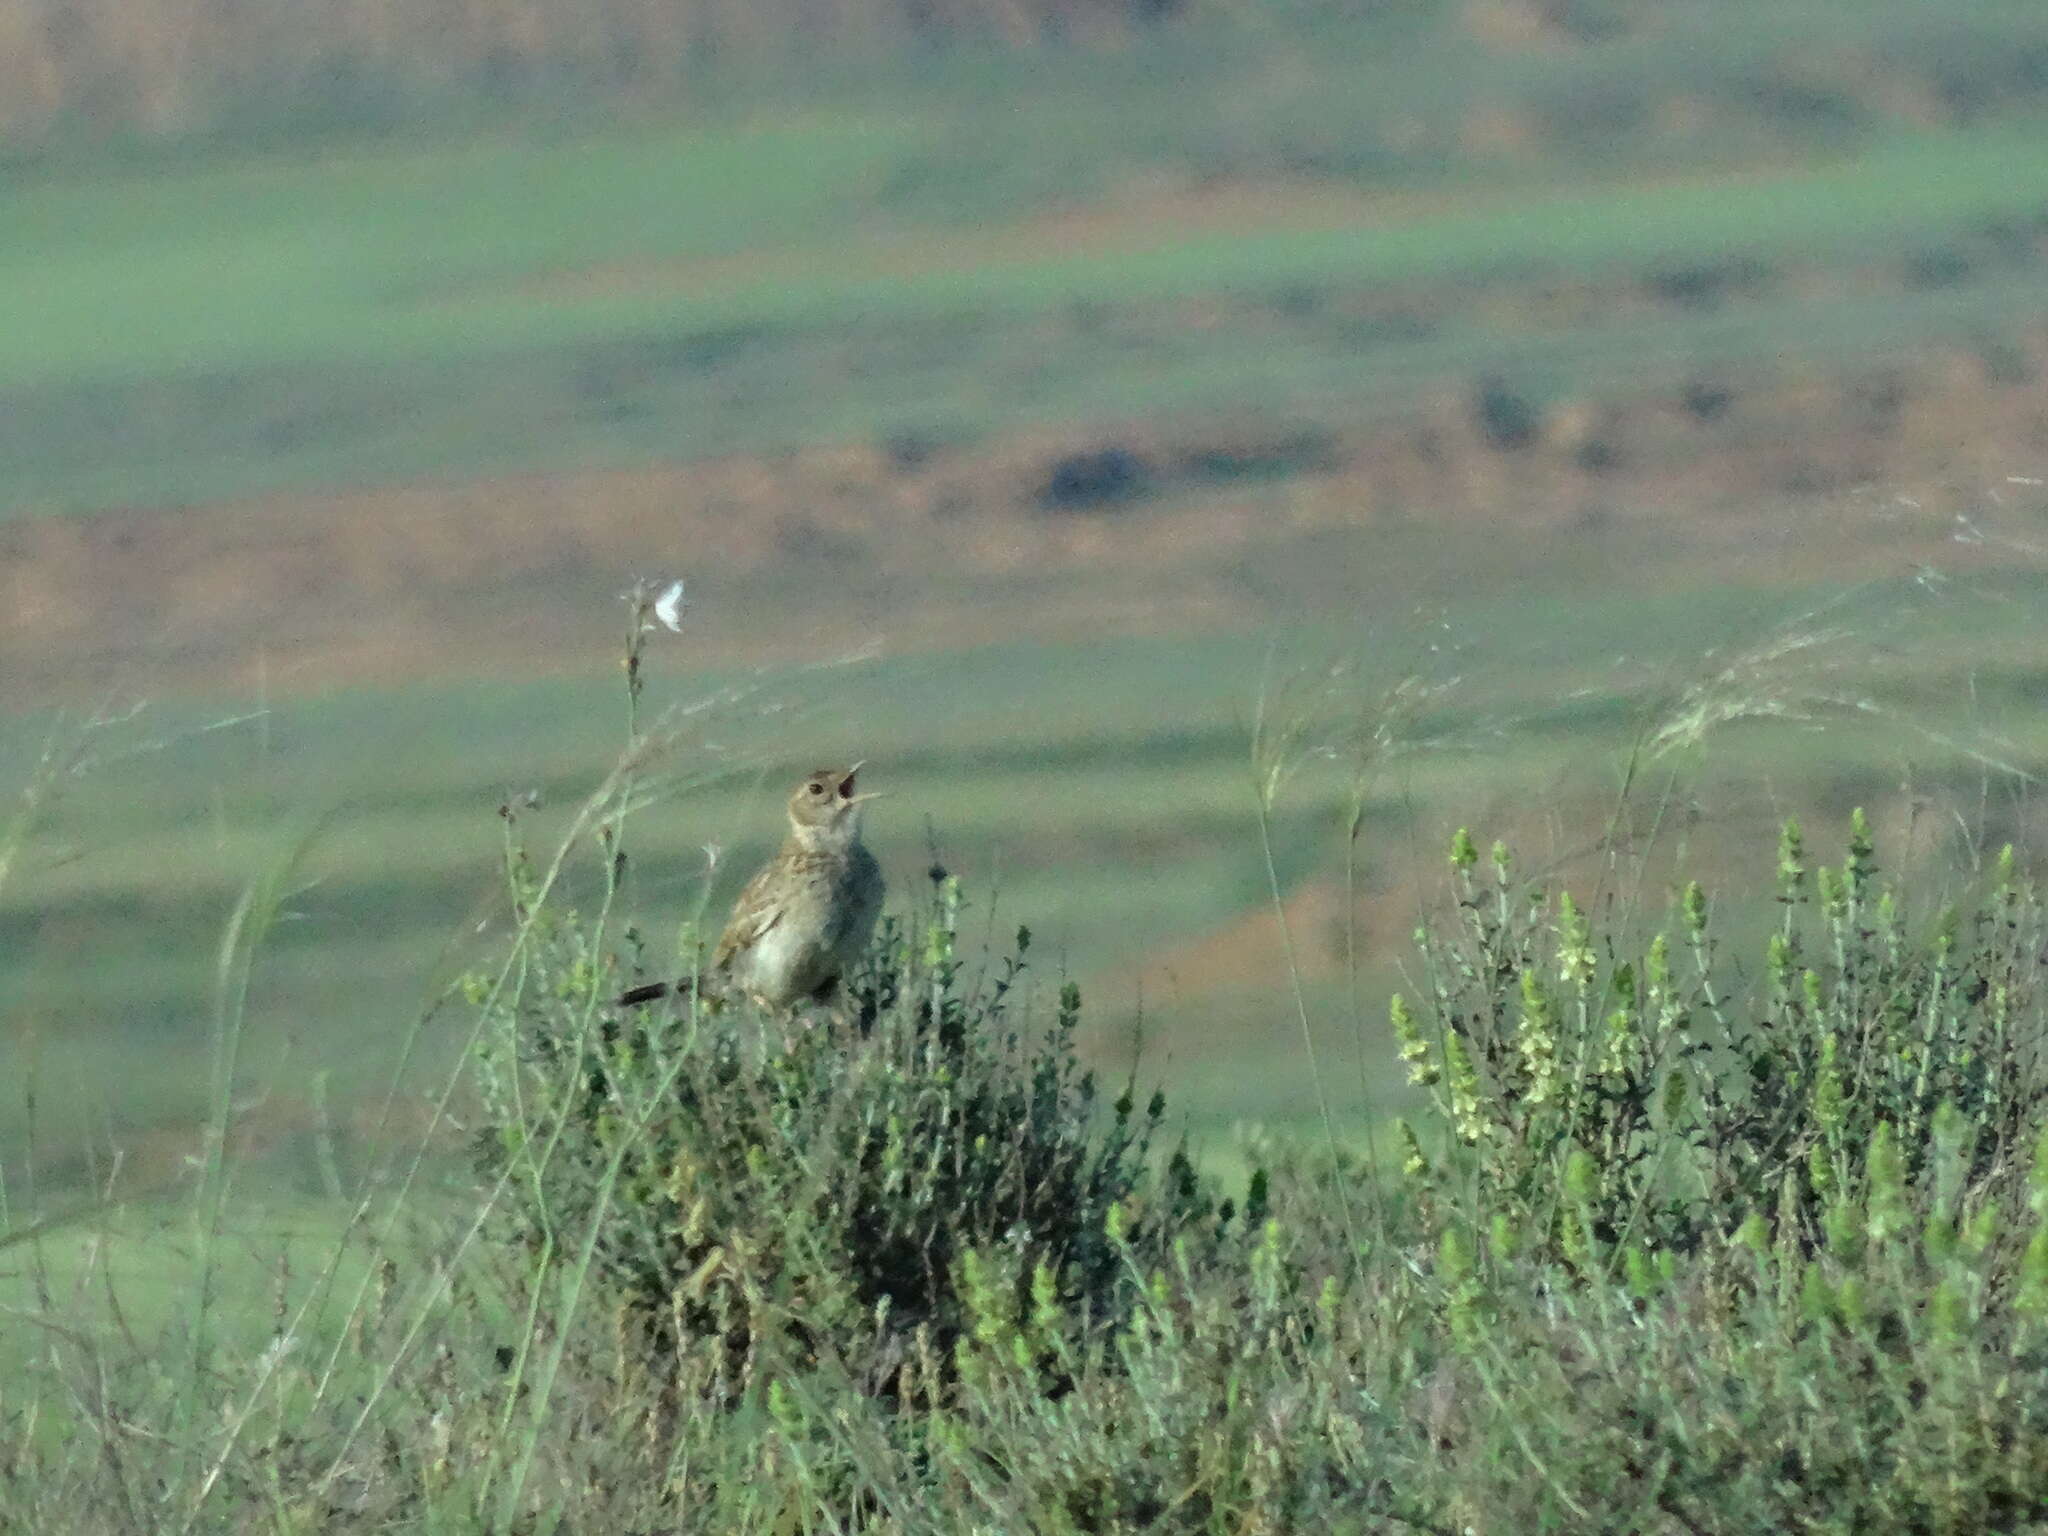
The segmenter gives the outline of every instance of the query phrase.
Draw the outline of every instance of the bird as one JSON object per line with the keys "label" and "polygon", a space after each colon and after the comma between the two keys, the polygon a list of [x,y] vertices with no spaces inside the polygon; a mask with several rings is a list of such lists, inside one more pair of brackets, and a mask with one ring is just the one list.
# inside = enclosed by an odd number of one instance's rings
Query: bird
{"label": "bird", "polygon": [[693,991],[745,997],[766,1010],[785,1012],[807,1001],[829,1002],[847,968],[866,950],[882,905],[885,883],[879,864],[861,840],[862,807],[880,792],[855,792],[860,763],[848,767],[814,769],[796,786],[787,803],[789,832],[778,853],[756,873],[740,893],[702,979],[644,984],[620,994],[617,1006],[632,1006]]}

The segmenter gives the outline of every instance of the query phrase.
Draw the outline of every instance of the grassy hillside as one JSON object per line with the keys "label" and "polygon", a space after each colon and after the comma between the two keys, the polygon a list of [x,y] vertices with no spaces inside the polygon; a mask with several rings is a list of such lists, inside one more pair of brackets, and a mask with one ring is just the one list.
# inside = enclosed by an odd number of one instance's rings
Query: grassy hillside
{"label": "grassy hillside", "polygon": [[[2039,311],[2039,234],[2048,200],[2032,123],[1887,138],[1803,164],[1658,176],[1462,190],[1459,198],[1286,183],[1254,199],[1114,199],[1084,220],[1015,206],[971,229],[892,208],[891,179],[945,142],[947,120],[828,114],[797,126],[639,133],[545,147],[514,143],[21,184],[0,193],[0,218],[28,234],[5,254],[0,497],[15,515],[444,475],[698,457],[900,436],[959,441],[1023,426],[1256,410],[1285,419],[1346,422],[1400,414],[1418,394],[1505,372],[1539,394],[1605,399],[1711,368],[1758,369],[1786,358],[1833,367],[1933,340],[1986,338]],[[1645,295],[1617,313],[1593,298],[1620,288]],[[1541,299],[1561,286],[1586,293],[1583,305]]]}
{"label": "grassy hillside", "polygon": [[[700,845],[721,842],[714,910],[774,833],[775,779],[817,757],[867,755],[897,796],[876,825],[899,889],[916,888],[934,841],[974,891],[1107,995],[1099,1057],[1127,1050],[1122,1023],[1172,998],[1180,1023],[1163,1048],[1200,1115],[1299,1118],[1305,1066],[1271,1005],[1276,954],[1249,788],[1249,723],[1263,668],[1362,650],[1376,680],[1411,664],[1462,680],[1416,727],[1434,745],[1372,784],[1364,996],[1385,990],[1448,816],[1534,823],[1562,854],[1606,822],[1632,734],[1703,661],[1864,584],[1842,661],[1789,684],[1837,734],[1782,732],[1685,780],[1684,817],[1753,817],[1779,803],[1839,814],[1850,785],[1924,820],[2017,828],[2028,813],[1997,795],[2033,773],[2040,447],[2029,425],[2048,218],[2032,8],[1872,6],[1851,38],[1831,6],[1607,7],[1613,26],[1469,6],[1204,12],[1122,48],[957,49],[746,78],[688,106],[389,133],[175,134],[146,155],[55,145],[0,171],[0,548],[7,555],[4,784],[33,784],[53,705],[147,697],[142,717],[100,734],[0,886],[8,1066],[37,1065],[46,1167],[88,1177],[87,1141],[195,1127],[219,989],[218,937],[239,893],[318,820],[304,878],[265,941],[243,1074],[286,1141],[373,1098],[421,1006],[494,934],[495,807],[539,789],[538,829],[557,827],[621,747],[612,598],[635,575],[682,570],[700,593],[694,632],[656,670],[675,699],[729,683],[752,689],[680,752],[629,892],[659,942],[702,891]],[[1273,823],[1278,881],[1308,927],[1311,983],[1331,999],[1340,770],[1318,758]],[[1168,468],[1127,495],[1052,494],[1072,445],[1126,445]],[[1871,463],[1945,496],[1903,511]],[[1606,426],[1627,410],[1657,414],[1642,451]],[[878,661],[803,671],[875,640]],[[153,1172],[187,1167],[173,1136]]]}
{"label": "grassy hillside", "polygon": [[777,86],[734,83],[687,114],[538,124],[531,114],[462,135],[323,139],[316,126],[130,161],[63,154],[0,171],[0,325],[0,509],[13,516],[436,476],[671,460],[850,440],[969,440],[1022,427],[1244,410],[1343,422],[1398,413],[1419,393],[1505,372],[1535,392],[1610,399],[1700,368],[1865,359],[1932,338],[1981,345],[2039,310],[2041,228],[2039,18],[2023,6],[1948,11],[1902,1],[1865,9],[1847,34],[1830,7],[1604,6],[1606,21],[1488,30],[1485,10],[1427,6],[1324,15],[1284,6],[1185,16],[1123,48],[948,49],[912,62],[794,66]]}
{"label": "grassy hillside", "polygon": [[[2033,3],[1610,0],[801,6],[674,3],[241,5],[0,3],[0,1084],[0,1530],[955,1532],[2035,1532],[2048,1527],[2048,1230],[2039,782],[2048,771],[2048,11]],[[795,772],[861,757],[895,925],[838,1019],[608,1012],[628,970],[670,971],[769,849]],[[683,575],[684,628],[642,635],[645,691],[628,704],[622,589]]]}
{"label": "grassy hillside", "polygon": [[[1669,725],[1671,751],[1642,766],[1627,819],[1653,845],[1715,870],[1714,846],[1793,808],[1827,826],[1855,798],[1879,807],[1910,866],[2033,825],[2029,779],[2048,752],[2032,703],[2047,658],[2008,627],[2047,602],[2039,577],[1985,576],[1940,594],[1910,580],[1840,591],[1578,592],[1563,573],[1431,628],[1405,621],[1292,635],[1277,656],[1242,635],[1011,646],[762,674],[694,674],[685,636],[652,648],[649,713],[723,695],[652,768],[623,900],[658,955],[672,951],[679,923],[708,904],[711,923],[776,835],[782,777],[816,757],[868,757],[881,801],[872,832],[900,902],[915,901],[935,858],[963,879],[977,933],[1032,927],[1041,957],[1087,984],[1099,1026],[1086,1045],[1105,1064],[1129,1060],[1135,1026],[1147,1060],[1201,1121],[1302,1119],[1308,1067],[1274,988],[1283,971],[1257,831],[1251,724],[1263,690],[1275,719],[1302,726],[1303,769],[1276,805],[1270,836],[1327,1048],[1340,1054],[1345,1112],[1396,1091],[1384,1073],[1352,1066],[1380,1035],[1343,996],[1341,885],[1349,741],[1380,725],[1381,693],[1408,672],[1445,690],[1419,715],[1387,722],[1395,750],[1368,782],[1358,931],[1366,999],[1390,987],[1416,917],[1440,894],[1434,849],[1456,819],[1520,837],[1579,880],[1603,880],[1585,844],[1614,818],[1633,744]],[[162,704],[89,742],[96,763],[62,784],[0,895],[14,1031],[3,1052],[10,1073],[36,1075],[45,1178],[77,1179],[90,1157],[167,1130],[131,1175],[175,1178],[177,1130],[201,1123],[220,1004],[218,946],[239,894],[312,838],[259,953],[238,1070],[252,1141],[293,1184],[318,1185],[307,1128],[324,1115],[365,1137],[421,1010],[505,935],[497,806],[509,802],[536,841],[558,837],[626,743],[618,684],[588,676],[291,698]],[[462,1033],[438,1016],[415,1041],[414,1090],[446,1064]],[[26,717],[9,732],[6,771],[28,780],[49,719]],[[587,900],[600,866],[586,842],[569,862],[567,890]],[[1332,657],[1357,656],[1357,675],[1309,685]]]}
{"label": "grassy hillside", "polygon": [[1671,909],[1628,899],[1643,866],[1616,841],[1603,849],[1621,883],[1583,905],[1501,844],[1489,857],[1463,832],[1434,850],[1457,903],[1429,920],[1377,1065],[1412,1088],[1412,1119],[1383,1123],[1374,1149],[1337,1135],[1238,1144],[1251,1172],[1220,1181],[1172,1150],[1168,1100],[1085,1074],[1071,1052],[1083,1004],[1024,947],[979,946],[942,885],[886,932],[839,1020],[804,1023],[692,1008],[617,1019],[587,947],[614,919],[603,896],[578,911],[533,863],[520,922],[453,1011],[478,1042],[473,1181],[444,1190],[399,1156],[361,1204],[251,1208],[220,1148],[236,1115],[222,1082],[196,1191],[176,1220],[88,1206],[10,1236],[0,1458],[0,1515],[17,1531],[334,1527],[938,1533],[977,1528],[1216,1533],[1266,1528],[1778,1533],[1854,1528],[2029,1532],[2042,1520],[2048,1254],[2041,895],[2009,849],[1941,868],[1938,907],[1885,870],[1895,855],[1859,811],[1833,848],[1792,822],[1744,848],[1759,857],[1734,906],[1772,908],[1767,937],[1732,932],[1726,904],[1691,884]]}

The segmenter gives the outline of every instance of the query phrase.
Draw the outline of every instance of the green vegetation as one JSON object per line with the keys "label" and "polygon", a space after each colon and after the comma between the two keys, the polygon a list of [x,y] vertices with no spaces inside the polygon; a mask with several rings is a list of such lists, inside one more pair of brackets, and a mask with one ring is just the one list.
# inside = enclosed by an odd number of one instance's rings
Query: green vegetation
{"label": "green vegetation", "polygon": [[[879,242],[868,274],[844,234],[875,201],[875,179],[906,151],[907,130],[890,123],[827,119],[809,127],[707,135],[700,132],[553,148],[495,145],[312,169],[265,167],[19,190],[3,212],[11,224],[42,236],[16,251],[0,319],[10,338],[0,388],[44,388],[190,369],[403,364],[655,335],[735,350],[844,326],[930,329],[944,320],[1002,326],[1068,305],[1158,304],[1220,292],[1251,298],[1304,289],[1471,283],[1491,276],[1604,278],[1661,265],[1818,260],[1855,266],[1867,252],[2037,216],[2048,197],[2048,173],[2033,154],[2041,124],[1883,142],[1844,162],[1753,179],[1703,175],[1690,185],[1559,190],[1539,199],[1504,194],[1478,210],[1390,220],[1358,204],[1340,229],[1269,227],[1174,239],[1132,226],[1108,253],[1048,250],[995,261],[975,234],[929,232],[917,243]],[[769,244],[787,248],[765,274],[746,265],[694,274],[680,264]],[[565,281],[595,267],[582,293]],[[634,263],[678,262],[673,275]]]}
{"label": "green vegetation", "polygon": [[[188,71],[130,93],[162,121],[93,124],[93,73],[0,166],[0,1528],[25,1531],[1999,1531],[2048,1522],[2048,1156],[2040,1144],[2047,550],[2033,443],[1932,462],[1952,435],[1887,369],[1945,370],[1959,400],[2026,389],[2044,311],[2048,10],[1875,1],[1187,5],[1164,24],[899,48],[880,26],[830,57],[645,55],[647,75],[613,78],[552,24],[494,52],[495,1],[382,52],[326,31],[202,28],[132,67]],[[636,970],[681,966],[776,833],[779,783],[793,764],[865,755],[894,921],[841,1016],[812,1028],[729,1009],[614,1017],[604,1002]],[[352,547],[295,495],[820,449],[729,569],[645,506],[645,546],[581,546],[552,486],[519,486],[525,519],[452,518],[444,546]],[[1726,409],[1735,445],[1767,441],[1778,382],[1851,401],[1812,450],[1830,499],[1747,504],[1673,453],[1594,464],[1566,423],[1659,403],[1694,445]],[[339,675],[227,613],[270,574],[205,523],[222,497],[274,496],[279,585],[252,612],[333,596],[323,638],[390,621],[406,686],[292,687]],[[1053,507],[1031,477],[1083,441],[1177,444],[1171,479],[1126,502]],[[1380,424],[1419,420],[1410,449],[1490,493],[1440,504],[1265,441],[1352,450]],[[643,636],[646,692],[623,710],[600,615],[642,573],[689,576],[690,622]],[[1991,477],[1937,515],[1852,486],[1909,417],[1917,473]],[[100,654],[132,647],[137,673],[85,678],[100,561],[142,574],[106,584]],[[477,612],[559,641],[504,655],[474,643]],[[810,666],[704,667],[762,639]],[[1519,477],[1563,474],[1540,516],[1516,506]]]}
{"label": "green vegetation", "polygon": [[[1242,412],[1348,423],[1396,412],[1421,392],[1504,371],[1535,392],[1613,398],[1710,368],[1846,362],[1937,339],[1975,346],[2039,310],[2041,92],[2024,70],[2048,39],[2024,6],[1943,18],[1905,3],[1865,9],[1854,64],[1832,78],[1809,61],[1826,12],[1764,4],[1625,19],[1560,51],[1491,49],[1465,35],[1453,8],[1318,20],[1297,10],[1192,19],[1125,50],[942,51],[915,67],[705,101],[694,116],[434,140],[385,139],[122,162],[26,164],[0,179],[0,512],[16,516],[448,475],[633,463],[914,435],[953,442],[1020,427]],[[1523,124],[1528,143],[1498,150],[1465,142],[1478,112]],[[1918,92],[1945,105],[1915,119],[1881,105]],[[1585,302],[1558,312],[1557,285],[1585,285]]]}
{"label": "green vegetation", "polygon": [[[2039,1125],[2048,1019],[2040,952],[2048,911],[2008,850],[1932,910],[1887,876],[1859,812],[1842,862],[1814,869],[1797,826],[1783,829],[1773,886],[1780,913],[1756,966],[1735,959],[1697,885],[1665,913],[1616,889],[1582,907],[1457,834],[1450,857],[1456,907],[1425,935],[1423,996],[1395,1007],[1391,1048],[1428,1097],[1369,1152],[1247,1145],[1256,1170],[1235,1190],[1141,1152],[1163,1112],[1130,1089],[1104,1109],[1072,1057],[1076,989],[1051,1002],[1026,946],[996,965],[962,949],[951,881],[908,929],[889,932],[837,1018],[801,1024],[698,1009],[615,1017],[614,911],[560,905],[561,857],[529,857],[513,822],[510,873],[524,918],[494,967],[468,982],[487,1080],[482,1204],[452,1205],[418,1188],[363,1205],[329,1255],[278,1262],[269,1327],[252,1339],[215,1245],[219,1184],[197,1198],[193,1289],[167,1319],[118,1310],[107,1244],[20,1237],[22,1305],[48,1336],[1,1404],[0,1511],[12,1530],[253,1529],[875,1531],[1044,1530],[2027,1531],[2048,1514],[2048,1136]],[[582,808],[606,847],[629,846],[630,766]]]}
{"label": "green vegetation", "polygon": [[[1163,232],[1134,217],[1105,250],[1063,253],[1049,231],[1015,257],[943,230],[846,246],[846,223],[899,130],[853,131],[828,123],[813,131],[677,138],[561,152],[499,147],[352,169],[198,173],[40,195],[17,191],[0,217],[49,237],[13,251],[0,297],[0,386],[12,403],[0,476],[15,513],[192,500],[281,488],[781,449],[915,431],[958,440],[1016,425],[1253,409],[1295,420],[1367,420],[1489,369],[1602,397],[1710,367],[1758,367],[1782,358],[1789,334],[1805,356],[1830,365],[1924,341],[1991,334],[2038,295],[2039,272],[2026,262],[1976,262],[1955,282],[1909,291],[1757,299],[1732,309],[1518,328],[1453,302],[1481,290],[1705,270],[1740,259],[1767,273],[1803,263],[1903,270],[1901,251],[1967,241],[1988,227],[2035,220],[2048,200],[2033,129],[1898,141],[1827,166],[1769,173],[1764,179],[1507,195],[1485,212],[1379,214],[1357,206],[1332,230],[1313,206],[1242,233]],[[789,255],[692,271],[698,247],[751,236]],[[1416,313],[1382,333],[1329,307],[1359,293]],[[794,176],[722,186],[736,168],[788,152]],[[1228,324],[1189,328],[1182,307],[1203,298],[1223,303]],[[106,229],[139,202],[166,217]],[[563,200],[537,209],[529,183]]]}
{"label": "green vegetation", "polygon": [[[91,736],[79,769],[52,784],[0,896],[0,946],[14,1031],[0,1046],[6,1076],[37,1079],[44,1179],[74,1185],[113,1140],[203,1119],[218,936],[240,894],[312,815],[322,818],[286,912],[265,943],[242,1057],[241,1092],[285,1121],[273,1163],[292,1188],[319,1190],[307,1083],[324,1070],[344,1152],[386,1090],[409,1019],[503,933],[493,812],[508,799],[540,834],[559,831],[616,758],[620,713],[605,687],[569,680],[351,692],[280,701],[249,719],[254,700],[167,703]],[[701,902],[720,912],[777,834],[777,782],[795,758],[868,754],[887,789],[871,830],[900,902],[936,857],[969,881],[977,936],[1030,920],[1043,955],[1101,985],[1089,1047],[1105,1063],[1129,1061],[1125,1024],[1135,1012],[1180,1106],[1217,1131],[1242,1114],[1291,1124],[1303,1113],[1306,1062],[1268,991],[1280,952],[1257,935],[1219,974],[1140,968],[1264,903],[1246,733],[1264,659],[1238,636],[1010,646],[758,676],[690,673],[688,633],[649,651],[647,707],[656,714],[717,700],[643,779],[657,806],[642,816],[621,902],[657,942]],[[1918,859],[1930,859],[1950,813],[1967,809],[1994,835],[2021,835],[2029,823],[2002,798],[2048,751],[2032,702],[2046,657],[2012,627],[2043,602],[2034,578],[1984,578],[1969,597],[1904,581],[1873,584],[1807,627],[1834,637],[1780,662],[1757,661],[1759,617],[1786,601],[1780,593],[1584,591],[1580,552],[1553,542],[1554,571],[1514,561],[1522,596],[1470,609],[1451,585],[1433,676],[1462,679],[1411,726],[1410,754],[1372,785],[1361,849],[1374,888],[1419,888],[1418,848],[1467,815],[1529,828],[1532,785],[1552,810],[1550,856],[1566,859],[1604,823],[1631,738],[1696,706],[1764,720],[1743,733],[1719,729],[1704,761],[1676,741],[1655,774],[1724,835],[1759,823],[1758,783],[1825,827],[1855,798],[1928,805]],[[1279,876],[1289,894],[1338,875],[1329,834],[1346,814],[1342,775],[1315,759],[1274,809]],[[1294,661],[1358,653],[1349,679],[1313,708],[1355,717],[1418,653],[1416,637],[1390,625],[1374,638],[1296,636]],[[1387,908],[1365,939],[1366,995],[1384,995],[1417,908],[1410,899]],[[54,721],[45,714],[9,732],[0,771],[23,784]],[[1340,1110],[1386,1103],[1385,1074],[1346,1067]],[[1306,934],[1315,989],[1332,988],[1321,927]],[[445,1064],[457,1034],[437,1023],[420,1048]],[[1351,1024],[1331,1021],[1326,1049],[1356,1061]],[[5,1145],[19,1159],[28,1131],[11,1115]],[[1713,680],[1733,666],[1760,700]],[[1680,695],[1713,685],[1704,707]]]}
{"label": "green vegetation", "polygon": [[[1012,1025],[1006,999],[1025,972],[1026,928],[983,992],[967,990],[967,967],[984,961],[958,949],[959,883],[950,875],[935,882],[935,916],[907,932],[892,919],[831,1017],[765,1022],[745,1007],[649,1008],[619,1020],[607,1003],[618,974],[575,923],[537,922],[516,971],[471,980],[473,996],[490,1006],[482,1057],[485,1126],[477,1134],[483,1173],[505,1190],[503,1232],[532,1254],[568,1256],[570,1233],[587,1234],[567,1272],[615,1301],[656,1359],[711,1340],[724,1346],[713,1377],[744,1376],[786,1336],[808,1350],[829,1347],[871,1380],[951,1358],[973,1321],[972,1266],[992,1246],[1049,1275],[1062,1303],[1106,1323],[1121,1310],[1125,1243],[1173,1232],[1183,1211],[1119,1215],[1154,1184],[1150,1154],[1165,1100],[1139,1114],[1128,1090],[1115,1103],[1107,1136],[1090,1136],[1097,1089],[1073,1056],[1080,990],[1069,982],[1042,1041],[1024,1037],[1038,1023],[1021,1007]],[[513,877],[538,911],[546,889],[522,855]],[[1177,1156],[1171,1188],[1193,1201],[1193,1170]],[[779,1299],[790,1280],[808,1297],[797,1317]]]}

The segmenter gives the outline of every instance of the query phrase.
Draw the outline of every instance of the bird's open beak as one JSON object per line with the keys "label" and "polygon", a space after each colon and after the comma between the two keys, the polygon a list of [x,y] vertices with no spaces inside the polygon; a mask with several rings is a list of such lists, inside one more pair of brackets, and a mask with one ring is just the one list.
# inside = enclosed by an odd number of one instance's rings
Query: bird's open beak
{"label": "bird's open beak", "polygon": [[868,792],[857,794],[850,793],[854,786],[857,773],[866,760],[861,760],[848,769],[838,786],[841,799],[845,804],[852,805],[882,797],[885,792]]}

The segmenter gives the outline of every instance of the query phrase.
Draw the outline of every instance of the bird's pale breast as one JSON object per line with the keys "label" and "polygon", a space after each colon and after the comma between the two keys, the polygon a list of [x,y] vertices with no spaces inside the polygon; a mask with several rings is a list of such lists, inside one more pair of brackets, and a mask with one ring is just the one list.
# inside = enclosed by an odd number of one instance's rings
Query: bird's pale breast
{"label": "bird's pale breast", "polygon": [[881,882],[878,866],[865,848],[857,844],[844,854],[820,853],[792,859],[778,871],[774,919],[763,926],[754,941],[730,956],[731,973],[742,990],[773,1006],[785,1006],[819,991],[837,978],[866,947],[879,911]]}

